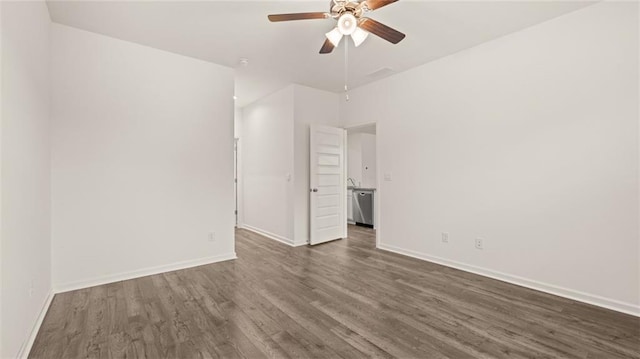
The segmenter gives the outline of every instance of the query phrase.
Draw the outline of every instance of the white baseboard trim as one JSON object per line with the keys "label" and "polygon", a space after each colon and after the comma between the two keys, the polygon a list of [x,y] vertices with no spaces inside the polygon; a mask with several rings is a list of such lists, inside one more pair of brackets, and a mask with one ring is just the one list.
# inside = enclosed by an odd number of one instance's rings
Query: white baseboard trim
{"label": "white baseboard trim", "polygon": [[230,260],[237,259],[236,252],[192,260],[177,262],[171,264],[152,267],[142,269],[113,275],[103,276],[86,280],[72,282],[55,285],[54,289],[55,293],[61,293],[100,285],[142,277],[189,268],[204,265]]}
{"label": "white baseboard trim", "polygon": [[292,247],[302,246],[307,245],[307,242],[296,242],[288,238],[263,230],[262,229],[245,224],[244,223],[242,228],[250,231],[260,235],[277,241]]}
{"label": "white baseboard trim", "polygon": [[29,357],[28,356],[35,341],[36,337],[38,333],[50,306],[54,297],[55,293],[53,290],[50,290],[41,308],[40,312],[36,321],[32,329],[28,339],[20,350],[17,358],[25,359]]}
{"label": "white baseboard trim", "polygon": [[505,282],[551,294],[581,302],[640,317],[640,306],[578,291],[545,283],[505,273],[442,258],[390,245],[379,243],[378,248],[387,251],[458,269],[464,271],[480,275]]}

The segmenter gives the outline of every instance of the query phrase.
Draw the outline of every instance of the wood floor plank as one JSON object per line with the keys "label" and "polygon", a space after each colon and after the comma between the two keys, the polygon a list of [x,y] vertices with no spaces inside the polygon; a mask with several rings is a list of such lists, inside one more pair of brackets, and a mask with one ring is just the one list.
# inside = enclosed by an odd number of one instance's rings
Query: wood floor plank
{"label": "wood floor plank", "polygon": [[208,265],[58,294],[54,298],[31,350],[30,358],[357,358],[633,358],[640,359],[640,318],[631,316],[412,258],[376,249],[373,229],[349,226],[349,238],[316,246],[290,247],[245,230],[236,230],[237,260]]}

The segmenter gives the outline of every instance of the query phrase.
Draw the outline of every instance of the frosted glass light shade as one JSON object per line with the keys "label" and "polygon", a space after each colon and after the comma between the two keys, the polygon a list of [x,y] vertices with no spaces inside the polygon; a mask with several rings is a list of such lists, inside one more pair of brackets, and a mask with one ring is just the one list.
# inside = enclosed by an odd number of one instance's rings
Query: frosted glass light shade
{"label": "frosted glass light shade", "polygon": [[339,30],[338,28],[334,28],[333,30],[325,34],[325,35],[330,42],[336,47],[338,46],[343,36],[343,35]]}
{"label": "frosted glass light shade", "polygon": [[351,36],[353,40],[356,47],[360,46],[365,40],[368,36],[369,33],[359,27],[356,27],[355,31],[351,34]]}
{"label": "frosted glass light shade", "polygon": [[353,14],[349,13],[344,13],[338,20],[338,28],[341,34],[346,35],[351,35],[357,28],[357,20]]}

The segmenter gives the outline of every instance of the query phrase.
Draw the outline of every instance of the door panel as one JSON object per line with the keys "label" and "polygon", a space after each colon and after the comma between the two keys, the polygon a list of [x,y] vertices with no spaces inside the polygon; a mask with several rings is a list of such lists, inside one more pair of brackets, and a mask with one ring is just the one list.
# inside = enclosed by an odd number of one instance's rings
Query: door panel
{"label": "door panel", "polygon": [[319,187],[323,187],[325,193],[329,190],[325,187],[339,186],[341,181],[341,174],[319,174],[317,175],[318,181],[318,185]]}
{"label": "door panel", "polygon": [[335,211],[339,211],[340,203],[340,197],[341,196],[332,194],[324,195],[320,194],[316,196],[318,197],[317,204],[317,209],[327,208],[327,207],[336,209],[335,210]]}
{"label": "door panel", "polygon": [[346,166],[345,145],[346,135],[344,129],[322,126],[311,126],[310,139],[310,183],[311,187],[310,194],[310,241],[312,245],[346,237]]}
{"label": "door panel", "polygon": [[[339,166],[340,162],[340,159],[338,155],[332,154],[319,154],[318,159],[318,165],[323,166]],[[334,167],[330,167],[328,168],[332,168]]]}

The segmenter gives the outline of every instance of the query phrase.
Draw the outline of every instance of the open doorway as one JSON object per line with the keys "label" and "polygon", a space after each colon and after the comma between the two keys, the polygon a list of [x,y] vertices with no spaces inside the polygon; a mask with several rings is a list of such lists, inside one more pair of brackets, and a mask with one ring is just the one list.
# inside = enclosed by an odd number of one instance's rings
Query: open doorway
{"label": "open doorway", "polygon": [[347,214],[349,230],[373,239],[377,237],[376,233],[379,225],[379,198],[377,152],[377,127],[375,123],[346,128],[347,134]]}

